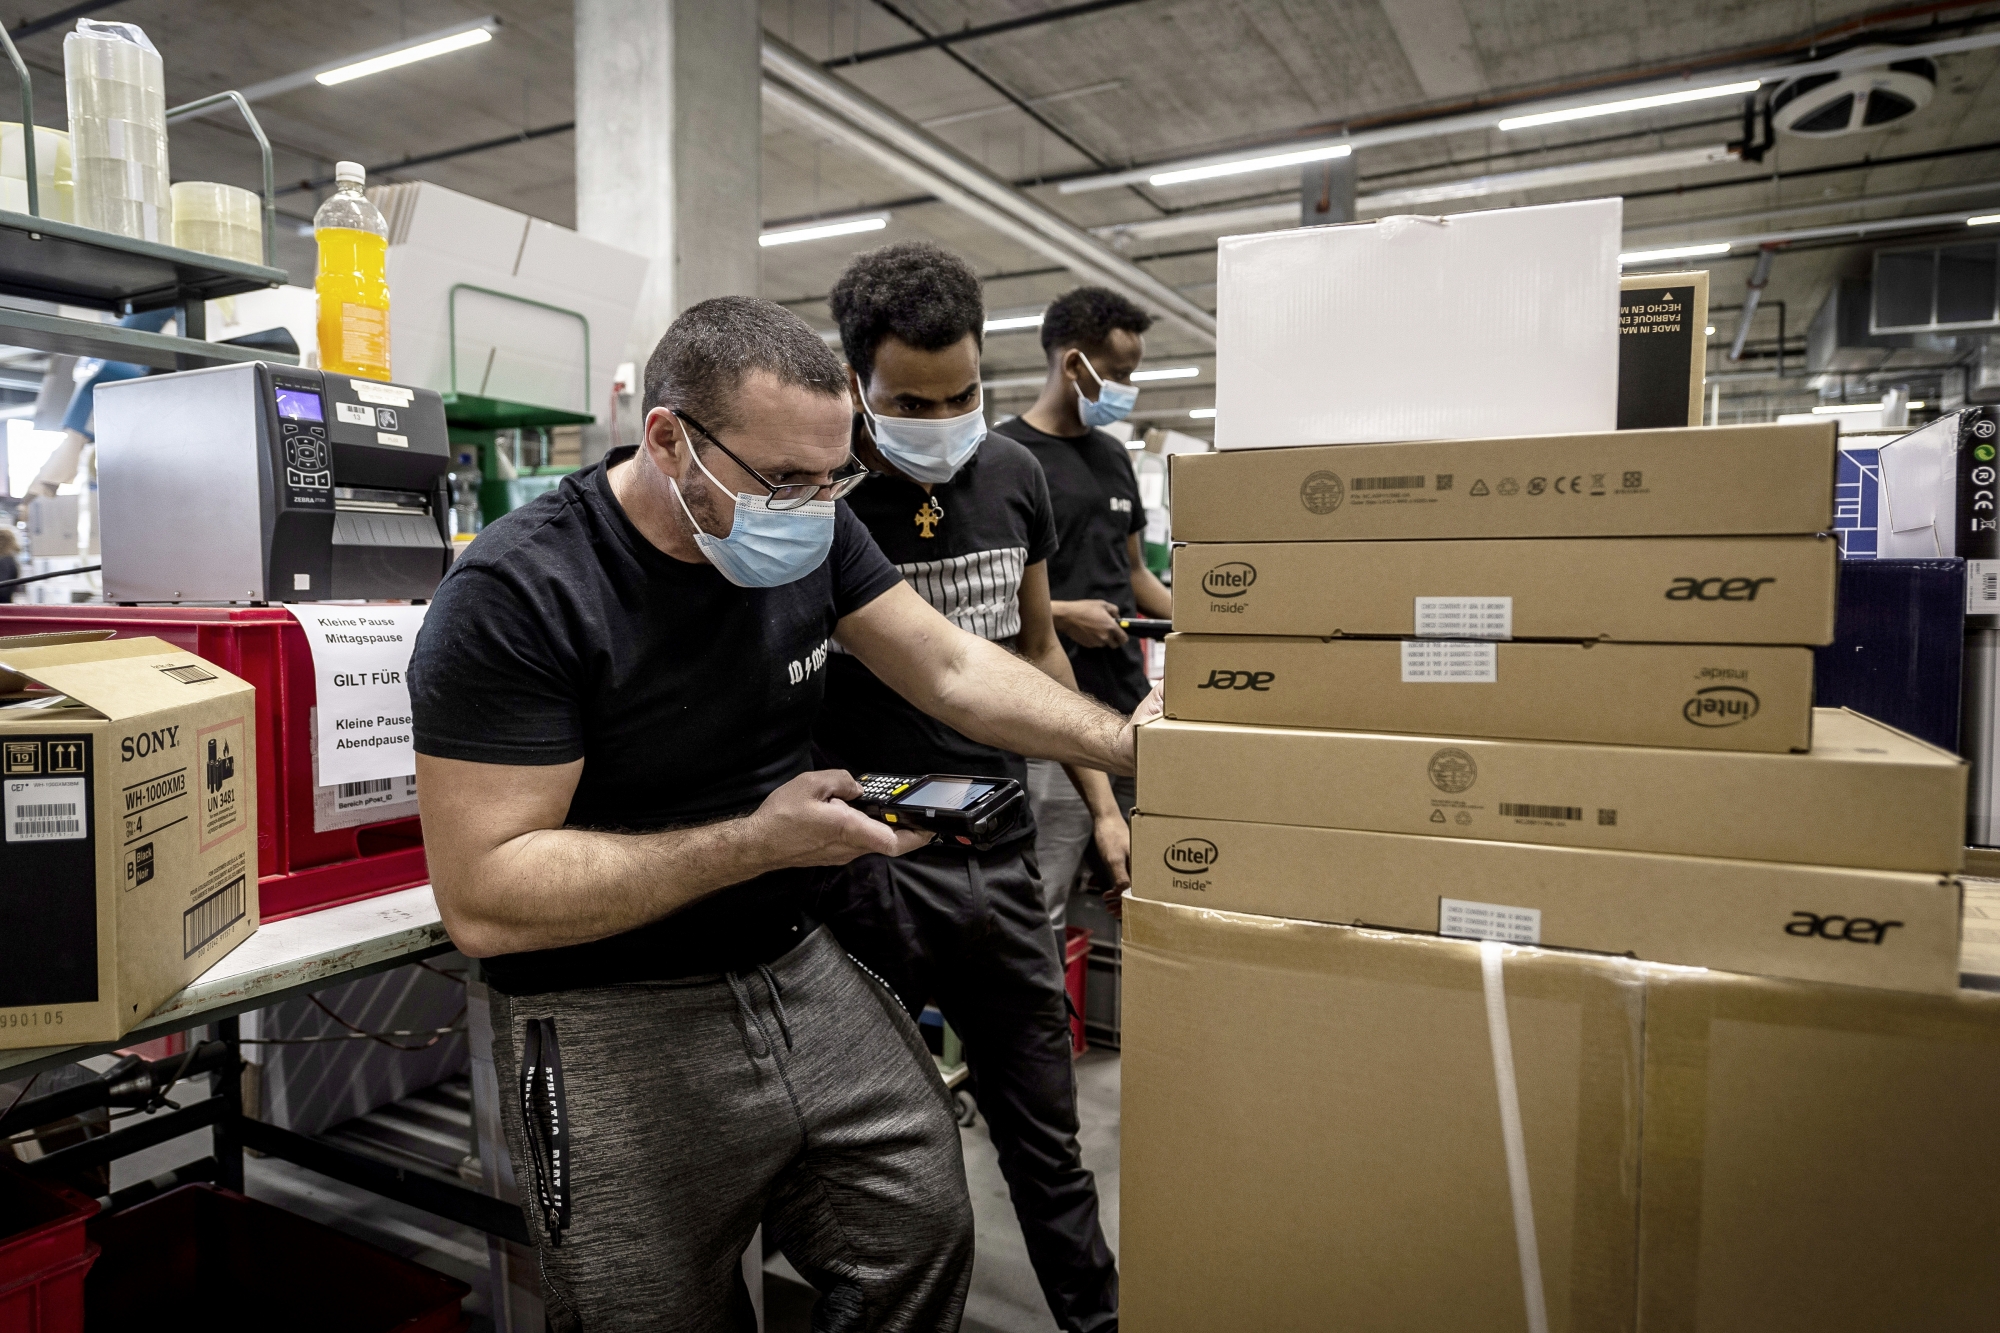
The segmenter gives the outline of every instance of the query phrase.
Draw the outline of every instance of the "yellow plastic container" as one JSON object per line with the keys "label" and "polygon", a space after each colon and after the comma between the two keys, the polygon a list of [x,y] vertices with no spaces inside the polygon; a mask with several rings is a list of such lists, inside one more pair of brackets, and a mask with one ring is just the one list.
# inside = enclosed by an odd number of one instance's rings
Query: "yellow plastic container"
{"label": "yellow plastic container", "polygon": [[318,260],[315,288],[318,299],[317,327],[321,369],[384,381],[391,378],[389,318],[390,294],[386,276],[387,228],[381,214],[362,192],[362,169],[358,164],[343,162],[336,167],[338,191],[321,206],[314,221]]}

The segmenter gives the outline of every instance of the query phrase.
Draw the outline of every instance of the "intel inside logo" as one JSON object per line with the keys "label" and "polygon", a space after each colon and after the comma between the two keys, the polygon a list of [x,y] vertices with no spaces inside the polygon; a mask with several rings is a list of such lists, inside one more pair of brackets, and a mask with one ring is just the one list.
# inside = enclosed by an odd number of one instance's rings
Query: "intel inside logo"
{"label": "intel inside logo", "polygon": [[1205,593],[1214,598],[1231,598],[1240,596],[1247,592],[1256,580],[1257,574],[1253,565],[1241,562],[1230,562],[1216,566],[1203,576],[1201,585]]}
{"label": "intel inside logo", "polygon": [[1733,726],[1748,720],[1757,714],[1760,704],[1759,697],[1748,689],[1731,686],[1716,686],[1699,690],[1684,705],[1683,713],[1686,720],[1696,725],[1714,728]]}
{"label": "intel inside logo", "polygon": [[1185,838],[1171,844],[1165,849],[1163,860],[1168,869],[1182,874],[1201,874],[1209,870],[1218,861],[1219,851],[1215,844],[1205,839],[1197,838]]}

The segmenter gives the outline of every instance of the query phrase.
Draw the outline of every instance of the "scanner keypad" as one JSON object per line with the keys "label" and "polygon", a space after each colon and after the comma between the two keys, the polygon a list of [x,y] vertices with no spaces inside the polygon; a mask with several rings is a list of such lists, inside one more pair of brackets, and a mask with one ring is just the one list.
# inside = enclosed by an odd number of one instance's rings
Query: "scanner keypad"
{"label": "scanner keypad", "polygon": [[859,799],[872,802],[885,802],[914,784],[910,777],[891,775],[862,775],[859,779],[862,790]]}

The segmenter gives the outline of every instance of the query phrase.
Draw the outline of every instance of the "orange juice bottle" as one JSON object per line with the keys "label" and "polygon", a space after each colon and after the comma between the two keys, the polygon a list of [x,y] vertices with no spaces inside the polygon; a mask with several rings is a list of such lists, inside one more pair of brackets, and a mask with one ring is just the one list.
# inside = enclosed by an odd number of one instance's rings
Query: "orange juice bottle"
{"label": "orange juice bottle", "polygon": [[336,192],[320,206],[313,221],[319,257],[315,286],[318,302],[317,326],[320,368],[374,380],[390,379],[389,290],[386,275],[387,228],[383,216],[363,192],[365,169],[356,162],[339,162],[336,167]]}

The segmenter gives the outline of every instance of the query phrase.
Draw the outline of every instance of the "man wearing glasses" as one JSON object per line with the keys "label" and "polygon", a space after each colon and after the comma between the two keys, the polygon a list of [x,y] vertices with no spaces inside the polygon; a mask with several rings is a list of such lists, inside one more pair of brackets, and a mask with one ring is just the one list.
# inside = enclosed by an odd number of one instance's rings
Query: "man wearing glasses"
{"label": "man wearing glasses", "polygon": [[741,1327],[749,1312],[739,1258],[760,1221],[822,1296],[817,1327],[922,1331],[957,1328],[969,1273],[972,1222],[949,1102],[909,1015],[804,913],[823,871],[867,853],[903,854],[926,840],[866,818],[844,803],[860,792],[849,773],[808,770],[832,636],[892,689],[971,739],[1122,774],[1133,770],[1133,724],[944,619],[901,579],[838,498],[867,474],[852,460],[846,372],[815,332],[771,302],[724,297],[691,307],[670,328],[646,366],[644,437],[487,528],[441,583],[410,664],[427,853],[440,910],[456,945],[487,963],[508,1143],[539,1251],[553,1328]]}

